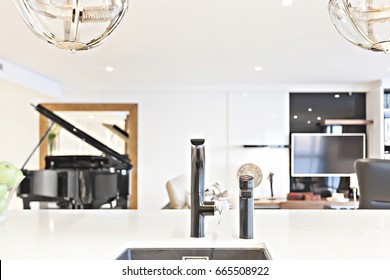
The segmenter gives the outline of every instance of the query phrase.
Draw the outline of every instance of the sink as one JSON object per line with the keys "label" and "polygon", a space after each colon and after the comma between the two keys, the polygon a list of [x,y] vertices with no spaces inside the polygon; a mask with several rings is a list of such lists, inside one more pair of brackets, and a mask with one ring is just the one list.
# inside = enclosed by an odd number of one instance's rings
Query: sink
{"label": "sink", "polygon": [[270,260],[271,257],[268,251],[265,247],[253,247],[249,248],[126,248],[115,260],[189,260],[193,259],[212,260]]}

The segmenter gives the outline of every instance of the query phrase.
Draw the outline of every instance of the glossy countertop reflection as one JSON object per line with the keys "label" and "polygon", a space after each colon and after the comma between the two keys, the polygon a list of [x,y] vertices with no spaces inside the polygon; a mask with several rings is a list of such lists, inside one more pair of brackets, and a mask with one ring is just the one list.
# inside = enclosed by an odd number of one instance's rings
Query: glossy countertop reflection
{"label": "glossy countertop reflection", "polygon": [[390,259],[390,211],[382,210],[256,210],[254,214],[254,240],[239,240],[239,222],[238,211],[230,210],[205,220],[205,238],[190,238],[190,210],[159,210],[151,211],[129,210],[10,210],[5,221],[0,223],[0,259],[59,259],[104,260],[114,259],[123,250],[132,246],[141,247],[198,247],[221,246],[246,247],[264,243],[273,259],[305,260],[310,259],[330,260],[335,259]]}

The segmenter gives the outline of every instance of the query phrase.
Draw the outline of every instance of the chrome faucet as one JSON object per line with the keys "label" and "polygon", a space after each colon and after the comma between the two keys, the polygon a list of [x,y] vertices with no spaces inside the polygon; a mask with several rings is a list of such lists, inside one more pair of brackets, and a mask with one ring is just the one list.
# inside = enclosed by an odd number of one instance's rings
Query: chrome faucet
{"label": "chrome faucet", "polygon": [[191,152],[191,237],[204,237],[204,217],[214,215],[216,209],[214,201],[204,201],[204,185],[205,163],[205,158],[204,139],[191,139],[191,145],[192,143]]}

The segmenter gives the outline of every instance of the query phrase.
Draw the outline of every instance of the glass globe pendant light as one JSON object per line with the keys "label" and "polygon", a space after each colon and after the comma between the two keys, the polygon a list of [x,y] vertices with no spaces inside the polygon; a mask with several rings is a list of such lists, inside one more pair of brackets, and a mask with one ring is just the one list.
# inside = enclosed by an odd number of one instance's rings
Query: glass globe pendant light
{"label": "glass globe pendant light", "polygon": [[30,29],[40,38],[62,49],[68,50],[72,52],[91,49],[99,45],[111,34],[121,21],[127,10],[128,6],[128,0],[14,0],[14,3],[21,16]]}
{"label": "glass globe pendant light", "polygon": [[349,41],[357,46],[373,51],[378,51],[387,53],[390,49],[390,0],[330,0],[328,4],[328,10],[332,21],[339,33]]}

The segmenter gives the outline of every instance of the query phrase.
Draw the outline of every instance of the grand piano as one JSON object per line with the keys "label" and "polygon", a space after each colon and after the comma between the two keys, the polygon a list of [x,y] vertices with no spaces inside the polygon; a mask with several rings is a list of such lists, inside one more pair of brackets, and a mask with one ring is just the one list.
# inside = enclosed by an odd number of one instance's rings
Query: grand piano
{"label": "grand piano", "polygon": [[[120,154],[71,124],[41,105],[33,106],[36,110],[54,123],[56,123],[83,141],[89,144],[102,152],[102,155],[80,155],[46,156],[45,161],[45,169],[41,170],[22,170],[26,177],[21,184],[18,190],[17,194],[23,201],[23,205],[24,209],[31,209],[31,202],[38,202],[40,208],[83,209],[115,208],[124,209],[129,208],[129,191],[131,188],[131,173],[133,166],[127,155]],[[39,141],[37,148],[47,135],[51,127]]]}

